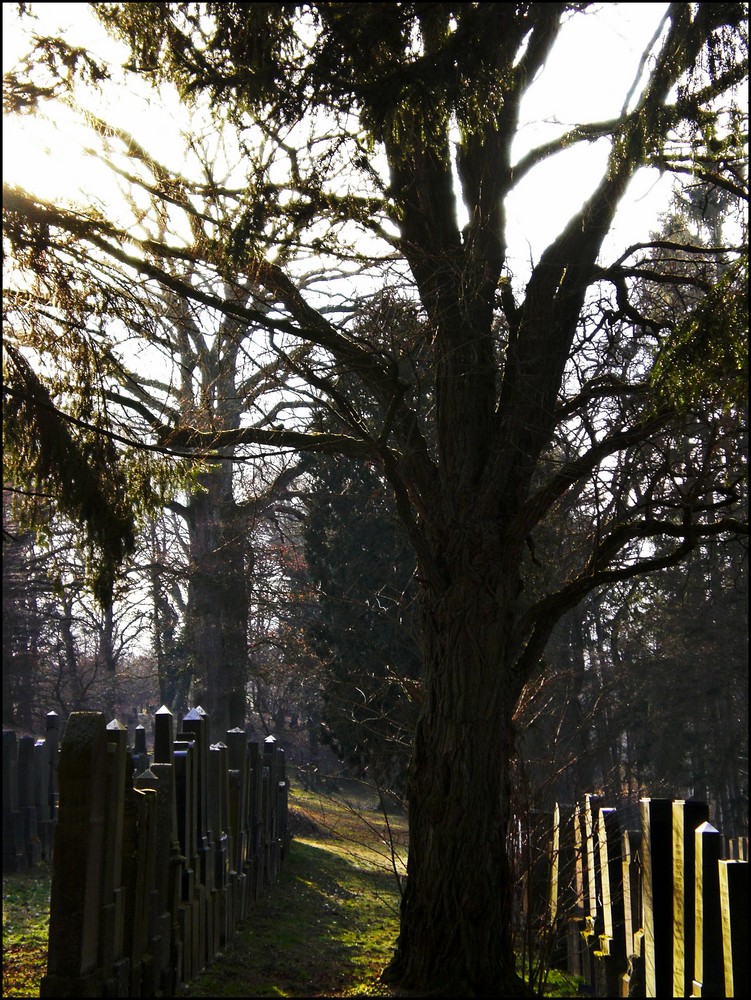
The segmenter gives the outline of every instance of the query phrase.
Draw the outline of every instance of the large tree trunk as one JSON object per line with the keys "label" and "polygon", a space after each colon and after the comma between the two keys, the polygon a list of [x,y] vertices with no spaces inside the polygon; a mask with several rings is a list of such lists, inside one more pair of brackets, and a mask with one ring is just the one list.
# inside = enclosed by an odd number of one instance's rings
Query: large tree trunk
{"label": "large tree trunk", "polygon": [[212,739],[222,739],[229,728],[245,728],[248,667],[247,631],[249,614],[245,564],[246,546],[245,519],[233,500],[231,489],[231,464],[227,463],[221,469],[202,478],[206,492],[196,494],[191,500],[189,512],[191,572],[188,601],[189,631],[194,672],[194,699],[208,713]]}
{"label": "large tree trunk", "polygon": [[443,593],[424,592],[425,700],[417,728],[408,786],[410,842],[408,877],[402,904],[400,935],[395,955],[383,978],[403,988],[451,996],[523,996],[529,991],[515,974],[512,944],[512,886],[508,850],[511,815],[511,766],[514,753],[513,713],[522,686],[514,673],[511,628],[515,598],[505,601],[501,595],[515,593],[516,574],[506,566],[507,579],[500,579],[500,562],[485,551],[474,564],[465,560],[463,573],[455,567],[451,584]]}

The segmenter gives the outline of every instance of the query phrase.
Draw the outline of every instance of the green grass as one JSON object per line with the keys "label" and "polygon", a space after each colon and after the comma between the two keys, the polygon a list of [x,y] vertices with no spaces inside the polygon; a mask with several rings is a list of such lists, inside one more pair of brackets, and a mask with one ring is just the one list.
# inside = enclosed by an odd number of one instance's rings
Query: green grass
{"label": "green grass", "polygon": [[3,961],[2,965],[3,997],[38,997],[41,978],[46,973],[51,873],[48,863],[41,862],[29,870],[3,877]]}
{"label": "green grass", "polygon": [[[255,911],[233,940],[225,955],[185,988],[184,996],[331,997],[389,994],[377,979],[391,956],[398,929],[398,886],[382,815],[374,811],[372,801],[360,796],[345,802],[296,790],[291,797],[291,822],[297,831],[284,868],[256,905]],[[392,831],[402,852],[407,838],[404,818],[393,820]]]}
{"label": "green grass", "polygon": [[545,989],[544,996],[549,998],[554,997],[562,998],[579,996],[579,986],[585,982],[582,977],[574,976],[566,972],[555,969],[551,969],[548,974]]}

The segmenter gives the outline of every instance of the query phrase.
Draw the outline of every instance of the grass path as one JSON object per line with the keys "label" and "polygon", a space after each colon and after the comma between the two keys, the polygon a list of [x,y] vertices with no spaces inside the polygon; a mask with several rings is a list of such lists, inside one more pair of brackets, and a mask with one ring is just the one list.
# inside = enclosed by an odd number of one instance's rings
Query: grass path
{"label": "grass path", "polygon": [[[291,821],[295,834],[286,864],[274,883],[266,889],[253,914],[236,935],[225,955],[189,984],[182,995],[222,997],[334,997],[388,995],[377,979],[391,955],[398,930],[398,888],[387,843],[388,835],[382,816],[373,810],[372,803],[359,798],[347,804],[324,797],[294,791],[291,801]],[[406,830],[403,818],[392,821],[392,831],[404,850]]]}

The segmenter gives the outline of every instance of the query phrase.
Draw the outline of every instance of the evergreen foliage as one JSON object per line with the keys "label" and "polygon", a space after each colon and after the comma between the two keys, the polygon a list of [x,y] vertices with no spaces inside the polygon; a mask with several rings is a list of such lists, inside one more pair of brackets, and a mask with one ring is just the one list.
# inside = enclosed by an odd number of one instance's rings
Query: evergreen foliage
{"label": "evergreen foliage", "polygon": [[382,790],[402,797],[417,713],[416,695],[420,678],[419,621],[415,607],[414,558],[403,530],[395,515],[386,484],[374,469],[346,459],[318,459],[307,492],[308,513],[304,527],[306,563],[317,588],[320,616],[310,629],[314,649],[326,666],[322,688],[324,738],[355,770]]}

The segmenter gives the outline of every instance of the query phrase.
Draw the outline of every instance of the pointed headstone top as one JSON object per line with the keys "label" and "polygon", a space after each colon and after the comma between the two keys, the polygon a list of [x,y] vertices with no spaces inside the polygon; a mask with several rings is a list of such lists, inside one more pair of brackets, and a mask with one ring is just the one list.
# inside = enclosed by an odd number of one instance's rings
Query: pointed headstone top
{"label": "pointed headstone top", "polygon": [[717,829],[711,824],[707,820],[698,826],[695,831],[697,833],[718,833]]}
{"label": "pointed headstone top", "polygon": [[173,713],[170,710],[166,705],[162,705],[155,713],[157,715],[168,715],[172,716]]}
{"label": "pointed headstone top", "polygon": [[127,727],[114,717],[106,726],[107,731],[125,731]]}

